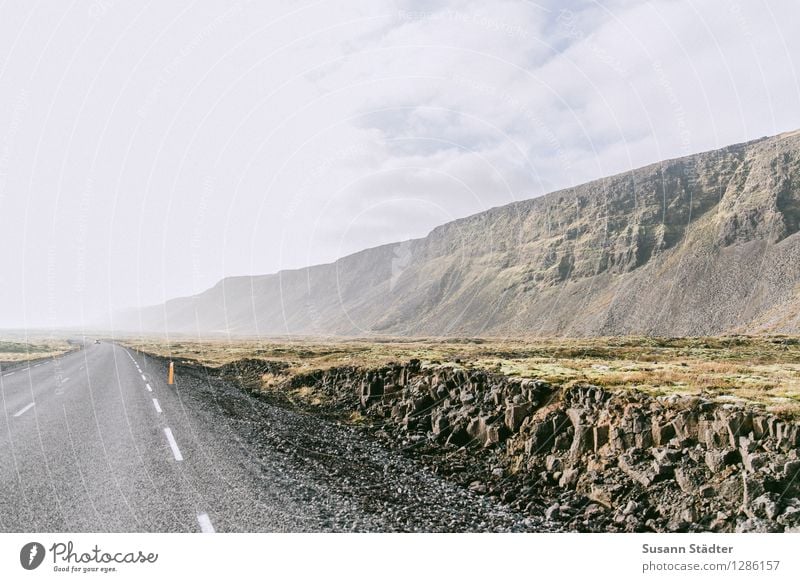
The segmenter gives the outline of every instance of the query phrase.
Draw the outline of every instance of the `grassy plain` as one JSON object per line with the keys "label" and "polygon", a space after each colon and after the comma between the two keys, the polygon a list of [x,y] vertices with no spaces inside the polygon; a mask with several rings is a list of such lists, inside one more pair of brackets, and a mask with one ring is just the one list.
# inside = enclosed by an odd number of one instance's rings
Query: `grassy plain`
{"label": "grassy plain", "polygon": [[164,340],[147,338],[123,341],[130,347],[176,360],[191,360],[215,368],[247,357],[288,363],[290,374],[341,366],[375,367],[389,363],[418,358],[425,364],[439,364],[486,369],[507,375],[542,379],[565,386],[576,383],[589,383],[611,389],[638,389],[654,395],[701,395],[717,399],[756,401],[779,413],[800,415],[800,338],[784,336],[725,336],[705,338],[645,338],[513,339],[354,339],[333,341],[309,338],[301,340]]}
{"label": "grassy plain", "polygon": [[77,347],[61,339],[33,339],[29,340],[12,338],[4,338],[0,337],[0,363],[13,363],[48,357],[54,357],[76,348]]}

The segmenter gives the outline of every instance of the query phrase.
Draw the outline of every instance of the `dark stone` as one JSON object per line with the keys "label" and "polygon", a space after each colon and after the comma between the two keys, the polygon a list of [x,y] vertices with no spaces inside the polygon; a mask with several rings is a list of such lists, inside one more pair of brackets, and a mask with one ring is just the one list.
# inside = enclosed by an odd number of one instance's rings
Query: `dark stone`
{"label": "dark stone", "polygon": [[580,471],[576,468],[569,468],[564,470],[561,477],[559,481],[559,486],[570,489],[574,488],[578,480],[580,475]]}
{"label": "dark stone", "polygon": [[602,446],[606,445],[609,441],[609,425],[601,425],[599,426],[595,426],[593,430],[593,438],[594,448],[595,452],[599,450]]}
{"label": "dark stone", "polygon": [[552,505],[546,509],[544,515],[545,519],[549,521],[553,521],[558,519],[560,515],[560,507],[558,503]]}
{"label": "dark stone", "polygon": [[530,415],[533,410],[533,406],[529,403],[522,404],[510,405],[506,408],[505,415],[505,424],[512,432],[516,432],[526,417]]}
{"label": "dark stone", "polygon": [[698,440],[698,420],[697,415],[688,412],[684,412],[677,416],[672,421],[673,427],[678,438],[682,440],[689,440],[695,442]]}
{"label": "dark stone", "polygon": [[553,444],[553,451],[559,451],[568,450],[571,445],[571,440],[570,436],[566,433],[562,433],[555,437]]}
{"label": "dark stone", "polygon": [[753,418],[753,434],[756,439],[761,439],[769,435],[769,427],[767,418],[762,416],[757,417]]}
{"label": "dark stone", "polygon": [[449,422],[448,418],[444,414],[440,412],[433,416],[432,417],[431,427],[431,431],[436,438],[441,437],[449,432]]}
{"label": "dark stone", "polygon": [[783,469],[784,477],[790,481],[795,482],[800,480],[800,460],[793,460],[785,463]]}
{"label": "dark stone", "polygon": [[369,377],[362,383],[361,396],[361,402],[363,406],[367,406],[368,404],[382,396],[384,393],[384,386],[382,378],[374,378],[370,379]]}
{"label": "dark stone", "polygon": [[750,472],[756,472],[764,466],[765,466],[768,460],[767,454],[753,453],[742,452],[741,455],[743,464],[746,470]]}
{"label": "dark stone", "polygon": [[710,450],[705,453],[705,461],[712,473],[716,473],[723,469],[724,467],[735,464],[741,460],[741,456],[738,450],[730,449],[724,450]]}
{"label": "dark stone", "polygon": [[653,444],[656,446],[665,446],[670,440],[676,436],[676,431],[674,426],[671,422],[658,425],[653,425],[652,431],[653,433]]}
{"label": "dark stone", "polygon": [[570,456],[574,459],[578,458],[584,453],[589,452],[594,450],[594,431],[592,426],[579,425],[575,427],[573,440],[570,449]]}
{"label": "dark stone", "polygon": [[530,437],[525,443],[525,451],[527,455],[539,454],[550,450],[552,446],[553,436],[553,426],[551,422],[538,422],[530,426]]}

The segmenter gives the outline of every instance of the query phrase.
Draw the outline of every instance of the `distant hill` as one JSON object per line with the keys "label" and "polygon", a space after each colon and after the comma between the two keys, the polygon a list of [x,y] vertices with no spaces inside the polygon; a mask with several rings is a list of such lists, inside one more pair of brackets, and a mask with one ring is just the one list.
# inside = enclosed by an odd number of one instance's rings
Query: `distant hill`
{"label": "distant hill", "polygon": [[651,165],[533,199],[502,206],[437,227],[425,238],[367,249],[329,264],[259,276],[227,278],[202,294],[119,315],[113,324],[116,329],[201,334],[217,332],[252,335],[459,335],[699,335],[729,332],[800,332],[800,132],[793,132]]}

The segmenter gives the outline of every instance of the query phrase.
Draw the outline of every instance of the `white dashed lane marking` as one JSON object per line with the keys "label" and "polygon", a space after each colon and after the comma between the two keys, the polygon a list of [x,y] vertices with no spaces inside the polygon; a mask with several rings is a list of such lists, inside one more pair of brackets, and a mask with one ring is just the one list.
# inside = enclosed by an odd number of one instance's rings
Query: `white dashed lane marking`
{"label": "white dashed lane marking", "polygon": [[152,392],[152,388],[150,384],[148,382],[146,385],[147,390],[151,392]]}
{"label": "white dashed lane marking", "polygon": [[29,410],[35,406],[35,403],[32,402],[14,414],[14,417],[19,417]]}
{"label": "white dashed lane marking", "polygon": [[162,410],[157,399],[155,398],[153,398],[153,403],[157,413],[161,414],[162,412]]}
{"label": "white dashed lane marking", "polygon": [[142,380],[146,381],[146,378],[144,374],[141,375]]}
{"label": "white dashed lane marking", "polygon": [[173,454],[176,461],[183,461],[183,457],[177,444],[170,428],[165,426],[164,431]]}
{"label": "white dashed lane marking", "polygon": [[215,530],[207,513],[201,513],[197,515],[197,519],[202,533],[215,533]]}

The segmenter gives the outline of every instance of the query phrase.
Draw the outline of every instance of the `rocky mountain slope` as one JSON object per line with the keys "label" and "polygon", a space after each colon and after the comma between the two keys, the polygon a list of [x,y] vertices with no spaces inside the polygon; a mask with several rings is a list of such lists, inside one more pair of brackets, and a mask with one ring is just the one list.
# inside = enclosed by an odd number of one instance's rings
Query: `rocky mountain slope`
{"label": "rocky mountain slope", "polygon": [[115,329],[195,333],[224,332],[252,335],[302,334],[311,335],[619,335],[710,335],[734,331],[798,332],[800,318],[800,131],[659,163],[533,199],[507,205],[440,226],[424,238],[365,250],[328,264],[263,276],[227,278],[208,291],[116,318]]}

